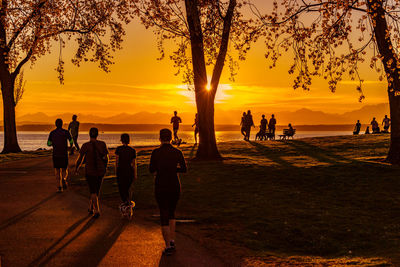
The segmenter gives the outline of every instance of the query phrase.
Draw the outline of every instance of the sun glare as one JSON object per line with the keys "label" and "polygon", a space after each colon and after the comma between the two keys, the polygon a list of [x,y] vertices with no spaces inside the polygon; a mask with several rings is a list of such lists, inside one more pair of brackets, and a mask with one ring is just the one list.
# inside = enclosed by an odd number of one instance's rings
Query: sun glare
{"label": "sun glare", "polygon": [[211,90],[211,86],[209,82],[208,82],[206,86],[206,90],[209,91]]}

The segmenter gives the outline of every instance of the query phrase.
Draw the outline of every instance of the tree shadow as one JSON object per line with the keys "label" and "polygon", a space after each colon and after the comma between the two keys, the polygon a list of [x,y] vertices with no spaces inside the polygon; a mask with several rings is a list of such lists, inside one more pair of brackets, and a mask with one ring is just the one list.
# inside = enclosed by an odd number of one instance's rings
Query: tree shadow
{"label": "tree shadow", "polygon": [[282,166],[292,168],[296,168],[293,164],[286,160],[282,159],[281,155],[277,153],[273,150],[266,146],[254,141],[248,141],[249,143],[250,144],[256,148],[257,150],[258,151],[263,154],[263,156]]}
{"label": "tree shadow", "polygon": [[0,231],[16,223],[34,212],[40,208],[40,206],[52,199],[58,194],[56,193],[54,193],[52,194],[33,206],[12,217],[6,220],[0,224]]}
{"label": "tree shadow", "polygon": [[176,254],[169,256],[165,256],[167,255],[162,254],[159,263],[158,267],[184,267],[185,265],[181,263],[178,259]]}
{"label": "tree shadow", "polygon": [[314,158],[319,161],[322,162],[333,164],[338,164],[338,161],[349,163],[352,163],[357,162],[353,159],[346,158],[340,155],[335,154],[330,151],[323,149],[322,148],[308,143],[300,140],[293,140],[290,142],[286,142],[287,145],[291,146],[301,153]]}
{"label": "tree shadow", "polygon": [[[39,266],[43,265],[49,261],[49,260],[55,256],[64,248],[75,239],[85,231],[93,224],[92,220],[89,220],[85,226],[73,237],[66,243],[61,247],[54,252],[50,254],[48,253],[53,249],[61,242],[73,231],[80,225],[89,217],[85,216],[77,221],[68,228],[66,230],[64,234],[49,247],[40,255],[27,266]],[[49,255],[46,259],[46,257],[49,254]]]}

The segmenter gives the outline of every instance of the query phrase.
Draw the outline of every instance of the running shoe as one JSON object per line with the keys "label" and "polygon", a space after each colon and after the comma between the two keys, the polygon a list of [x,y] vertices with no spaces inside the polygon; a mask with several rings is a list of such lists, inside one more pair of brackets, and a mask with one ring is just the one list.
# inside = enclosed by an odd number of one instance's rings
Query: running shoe
{"label": "running shoe", "polygon": [[63,178],[62,183],[63,190],[66,190],[68,186],[68,184],[65,178],[64,180]]}
{"label": "running shoe", "polygon": [[170,243],[170,247],[174,252],[176,249],[175,242],[171,241]]}
{"label": "running shoe", "polygon": [[96,212],[95,214],[94,212],[93,218],[97,219],[98,218],[100,217],[100,213]]}
{"label": "running shoe", "polygon": [[58,193],[62,193],[63,191],[62,187],[58,187],[57,192]]}
{"label": "running shoe", "polygon": [[165,248],[163,252],[163,254],[167,256],[171,256],[173,253],[173,249],[171,248]]}

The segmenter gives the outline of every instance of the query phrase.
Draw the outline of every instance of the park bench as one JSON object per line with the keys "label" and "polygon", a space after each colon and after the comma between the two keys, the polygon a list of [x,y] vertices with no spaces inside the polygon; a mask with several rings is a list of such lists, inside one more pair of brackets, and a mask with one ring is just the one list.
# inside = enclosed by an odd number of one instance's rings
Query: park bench
{"label": "park bench", "polygon": [[292,140],[296,132],[296,129],[293,129],[291,132],[289,129],[285,129],[284,128],[283,133],[284,134],[280,135],[279,134],[280,140],[285,140],[290,138],[291,136],[292,138]]}

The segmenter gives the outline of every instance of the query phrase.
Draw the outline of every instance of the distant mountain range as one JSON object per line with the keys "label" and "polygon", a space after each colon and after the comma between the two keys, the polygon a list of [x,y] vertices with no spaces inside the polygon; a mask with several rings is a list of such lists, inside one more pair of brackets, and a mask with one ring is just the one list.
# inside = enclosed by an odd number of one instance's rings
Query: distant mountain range
{"label": "distant mountain range", "polygon": [[[389,108],[388,104],[380,104],[376,105],[367,105],[359,109],[341,114],[327,113],[320,111],[315,111],[305,108],[293,111],[283,111],[275,113],[279,125],[291,123],[295,125],[345,124],[353,124],[358,119],[363,123],[369,123],[372,119],[372,117],[376,117],[378,121],[381,121],[385,114],[389,114]],[[78,114],[78,120],[83,123],[119,124],[168,124],[172,115],[169,113],[163,113],[139,112],[134,114],[123,113],[107,117],[103,117],[90,114]],[[27,114],[17,117],[17,125],[32,124],[53,124],[56,118],[62,118],[66,123],[70,121],[73,113],[67,113],[56,115],[48,115],[39,111],[39,113]],[[224,111],[218,110],[215,114],[215,124],[239,124],[241,116],[243,111]],[[194,113],[180,113],[179,115],[182,119],[184,124],[188,125],[193,123],[194,117]],[[253,115],[254,120],[257,125],[262,113],[260,112],[254,112]],[[266,112],[267,119],[271,114]]]}

